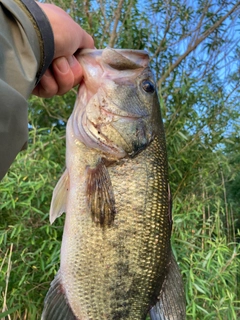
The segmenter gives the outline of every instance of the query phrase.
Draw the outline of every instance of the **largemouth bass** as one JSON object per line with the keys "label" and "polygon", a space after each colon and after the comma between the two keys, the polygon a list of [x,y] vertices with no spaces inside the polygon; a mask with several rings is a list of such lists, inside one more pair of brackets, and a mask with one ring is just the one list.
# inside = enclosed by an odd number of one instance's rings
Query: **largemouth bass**
{"label": "largemouth bass", "polygon": [[149,57],[145,51],[105,49],[101,50],[83,50],[77,57],[84,70],[84,78],[79,90],[73,112],[67,123],[66,144],[66,170],[56,186],[53,195],[50,212],[51,223],[65,211],[66,217],[62,242],[60,270],[53,281],[45,300],[42,320],[145,320],[148,312],[152,320],[185,320],[185,302],[181,276],[171,250],[170,240],[172,223],[168,182],[166,146],[156,87],[149,65]]}

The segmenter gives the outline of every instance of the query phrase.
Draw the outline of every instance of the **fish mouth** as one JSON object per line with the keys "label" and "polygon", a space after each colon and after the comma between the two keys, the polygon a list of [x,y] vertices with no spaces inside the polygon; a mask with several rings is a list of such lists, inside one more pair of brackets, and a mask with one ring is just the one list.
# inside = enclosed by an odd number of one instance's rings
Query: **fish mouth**
{"label": "fish mouth", "polygon": [[[148,119],[150,116],[149,114],[141,115],[132,114],[118,108],[117,104],[114,104],[115,108],[113,113],[113,103],[109,109],[108,104],[105,105],[101,104],[99,106],[100,113],[104,120],[97,123],[88,119],[88,122],[94,130],[89,130],[91,133],[92,139],[96,139],[99,143],[105,145],[105,148],[111,148],[115,153],[119,146],[119,144],[113,142],[110,135],[106,135],[102,129],[107,126],[111,126],[112,130],[114,130],[121,139],[119,140],[124,141],[125,147],[121,149],[125,151],[125,157],[128,156],[132,158],[148,147],[154,139],[154,133],[148,127],[149,122]],[[123,121],[126,123],[134,123],[135,132],[131,131],[131,135],[134,135],[134,139],[129,141],[128,137],[124,136],[124,132],[122,132],[115,127],[118,120]]]}
{"label": "fish mouth", "polygon": [[[153,133],[147,129],[146,117],[128,115],[124,117],[121,115],[110,112],[104,110],[112,120],[111,122],[101,123],[96,123],[87,117],[86,109],[76,113],[72,118],[72,125],[75,136],[84,144],[88,147],[109,155],[113,159],[133,158],[149,146],[152,141],[153,141],[154,137]],[[119,130],[115,125],[119,119],[123,119],[124,121],[133,123],[134,129],[132,132],[134,135],[134,139],[128,139],[132,134],[127,134]],[[113,136],[118,137],[115,142]]]}

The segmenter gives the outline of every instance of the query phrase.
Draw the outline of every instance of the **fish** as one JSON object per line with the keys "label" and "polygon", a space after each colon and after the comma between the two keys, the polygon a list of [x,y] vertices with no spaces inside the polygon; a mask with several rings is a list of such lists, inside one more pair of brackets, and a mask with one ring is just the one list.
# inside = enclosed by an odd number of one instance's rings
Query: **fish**
{"label": "fish", "polygon": [[183,284],[180,272],[171,247],[172,218],[165,133],[159,104],[156,84],[149,63],[149,54],[144,50],[114,49],[108,47],[104,49],[83,49],[76,56],[83,69],[83,79],[80,85],[73,111],[67,123],[66,134],[66,169],[54,190],[50,210],[50,220],[52,224],[64,211],[66,214],[61,249],[60,269],[56,275],[45,298],[41,320],[145,320],[148,314],[152,320],[184,320],[186,315]]}

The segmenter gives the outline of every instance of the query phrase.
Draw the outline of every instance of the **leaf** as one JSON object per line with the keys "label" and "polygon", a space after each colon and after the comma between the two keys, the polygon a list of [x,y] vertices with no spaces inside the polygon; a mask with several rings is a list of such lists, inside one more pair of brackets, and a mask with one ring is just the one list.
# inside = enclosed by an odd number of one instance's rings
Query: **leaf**
{"label": "leaf", "polygon": [[12,314],[17,310],[19,309],[19,306],[16,306],[4,312],[0,313],[0,318],[2,318]]}

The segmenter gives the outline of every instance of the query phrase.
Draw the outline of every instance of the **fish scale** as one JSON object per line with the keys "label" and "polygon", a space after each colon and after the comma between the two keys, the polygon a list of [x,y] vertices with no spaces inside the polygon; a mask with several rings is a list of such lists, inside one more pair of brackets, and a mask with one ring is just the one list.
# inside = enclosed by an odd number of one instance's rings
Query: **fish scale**
{"label": "fish scale", "polygon": [[[167,170],[167,160],[165,138],[158,100],[153,78],[148,65],[148,55],[143,51],[107,49],[103,50],[83,50],[79,57],[83,70],[85,80],[80,87],[74,110],[67,124],[67,135],[66,170],[54,190],[50,213],[50,221],[52,222],[64,211],[66,215],[62,244],[60,269],[52,283],[45,301],[41,320],[145,320],[148,312],[152,320],[185,320],[185,304],[183,288],[179,271],[171,251],[170,237],[172,225]],[[173,306],[167,308],[168,301]],[[90,74],[96,74],[93,79]]]}

